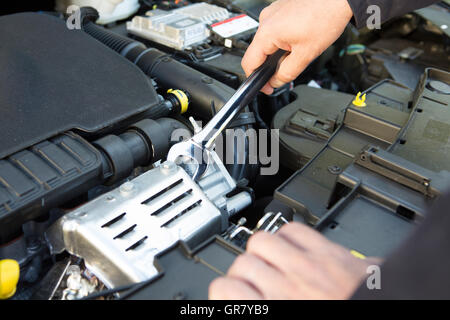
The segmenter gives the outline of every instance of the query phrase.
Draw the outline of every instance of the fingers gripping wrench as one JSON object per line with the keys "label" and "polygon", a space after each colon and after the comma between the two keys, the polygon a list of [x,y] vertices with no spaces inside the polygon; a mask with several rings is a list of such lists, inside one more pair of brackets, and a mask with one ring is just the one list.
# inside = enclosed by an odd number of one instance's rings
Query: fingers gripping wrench
{"label": "fingers gripping wrench", "polygon": [[188,173],[192,176],[194,180],[198,180],[206,171],[211,160],[210,153],[214,145],[215,140],[241,110],[251,102],[260,90],[270,79],[276,71],[278,63],[287,51],[279,50],[267,58],[265,62],[249,76],[230,99],[216,114],[201,131],[195,134],[188,140],[178,143],[171,147],[166,160],[182,165]]}

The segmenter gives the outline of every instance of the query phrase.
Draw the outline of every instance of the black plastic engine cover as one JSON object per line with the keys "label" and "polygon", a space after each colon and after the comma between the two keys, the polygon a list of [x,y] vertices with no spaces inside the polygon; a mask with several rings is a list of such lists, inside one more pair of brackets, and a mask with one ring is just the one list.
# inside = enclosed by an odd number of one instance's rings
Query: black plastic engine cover
{"label": "black plastic engine cover", "polygon": [[126,59],[80,30],[69,30],[64,21],[50,15],[35,13],[21,13],[0,17],[0,159],[68,130],[75,130],[84,136],[97,133],[106,128],[105,132],[129,121],[158,103],[157,94],[148,77],[134,65]]}
{"label": "black plastic engine cover", "polygon": [[[85,140],[70,131],[54,138],[39,143],[30,148],[16,153],[0,161],[0,245],[9,241],[17,235],[23,223],[29,220],[37,218],[43,213],[59,204],[70,200],[93,187],[103,182],[102,158],[101,153]],[[0,255],[0,259],[5,258]]]}

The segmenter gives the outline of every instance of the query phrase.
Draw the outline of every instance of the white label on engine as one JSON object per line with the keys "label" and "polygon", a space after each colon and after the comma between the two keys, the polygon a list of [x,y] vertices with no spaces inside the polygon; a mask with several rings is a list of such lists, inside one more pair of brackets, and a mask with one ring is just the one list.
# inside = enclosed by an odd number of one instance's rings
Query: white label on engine
{"label": "white label on engine", "polygon": [[242,14],[214,24],[211,26],[213,31],[223,38],[228,38],[233,36],[247,31],[258,27],[259,23],[250,17],[244,14]]}

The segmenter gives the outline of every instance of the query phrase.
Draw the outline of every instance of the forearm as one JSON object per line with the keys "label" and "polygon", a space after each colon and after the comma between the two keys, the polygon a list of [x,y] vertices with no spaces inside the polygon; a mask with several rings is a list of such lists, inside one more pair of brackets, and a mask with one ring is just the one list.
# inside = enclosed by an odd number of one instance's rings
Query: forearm
{"label": "forearm", "polygon": [[384,22],[394,17],[400,16],[407,13],[417,9],[425,7],[434,3],[439,2],[435,0],[347,0],[354,14],[354,22],[357,28],[361,28],[365,27],[369,18],[373,12],[368,13],[368,8],[373,5],[377,5],[380,9],[381,17],[381,22]]}

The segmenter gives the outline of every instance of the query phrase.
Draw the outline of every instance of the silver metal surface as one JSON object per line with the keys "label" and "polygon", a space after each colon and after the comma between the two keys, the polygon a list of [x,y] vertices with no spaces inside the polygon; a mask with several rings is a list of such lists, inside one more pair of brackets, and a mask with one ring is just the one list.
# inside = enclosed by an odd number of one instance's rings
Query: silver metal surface
{"label": "silver metal surface", "polygon": [[251,230],[242,225],[246,222],[239,223],[225,235],[225,239],[229,240],[245,249],[247,243],[250,237],[255,233],[259,231],[262,231],[273,234],[277,232],[282,226],[289,223],[283,216],[281,212],[276,213],[272,212],[268,212],[259,220],[255,228],[256,229]]}
{"label": "silver metal surface", "polygon": [[191,246],[195,246],[209,237],[222,231],[224,220],[221,213],[200,188],[181,168],[170,162],[165,162],[159,167],[149,171],[116,189],[80,207],[58,220],[45,234],[53,254],[67,250],[72,254],[81,257],[90,271],[94,274],[109,288],[150,279],[159,272],[154,264],[155,256],[167,249],[179,240],[185,241]]}
{"label": "silver metal surface", "polygon": [[231,197],[227,197],[227,195],[236,188],[236,183],[230,175],[215,151],[210,151],[209,154],[211,158],[211,162],[205,173],[197,183],[207,196],[221,211],[224,219],[223,224],[223,230],[228,226],[228,219],[235,214],[248,206],[252,203],[252,197],[248,192],[244,191],[237,194]]}
{"label": "silver metal surface", "polygon": [[139,16],[135,16],[131,21],[127,22],[127,31],[138,36],[145,38],[175,49],[183,50],[195,44],[203,43],[210,36],[210,32],[206,24],[202,21],[179,12],[156,9],[148,12],[146,17]]}
{"label": "silver metal surface", "polygon": [[262,231],[274,234],[276,232],[284,225],[289,223],[283,216],[281,212],[280,212],[276,214],[272,212],[267,212],[258,222],[256,228],[258,231]]}
{"label": "silver metal surface", "polygon": [[78,265],[70,265],[66,272],[68,276],[66,282],[67,287],[63,290],[62,295],[62,300],[72,300],[84,298],[95,291],[98,284],[97,280],[92,282],[92,283],[82,276],[81,270]]}
{"label": "silver metal surface", "polygon": [[197,19],[207,24],[211,24],[215,22],[223,21],[230,17],[230,13],[227,9],[215,5],[201,2],[203,3],[195,3],[190,5],[184,6],[178,9],[174,9],[173,12]]}
{"label": "silver metal surface", "polygon": [[127,22],[127,31],[131,33],[175,49],[182,50],[187,49],[194,45],[203,43],[207,40],[211,33],[207,26],[212,23],[224,20],[230,17],[230,12],[226,9],[215,5],[204,3],[196,3],[176,9],[168,11],[157,9],[148,11],[145,16],[136,16],[129,22]]}

